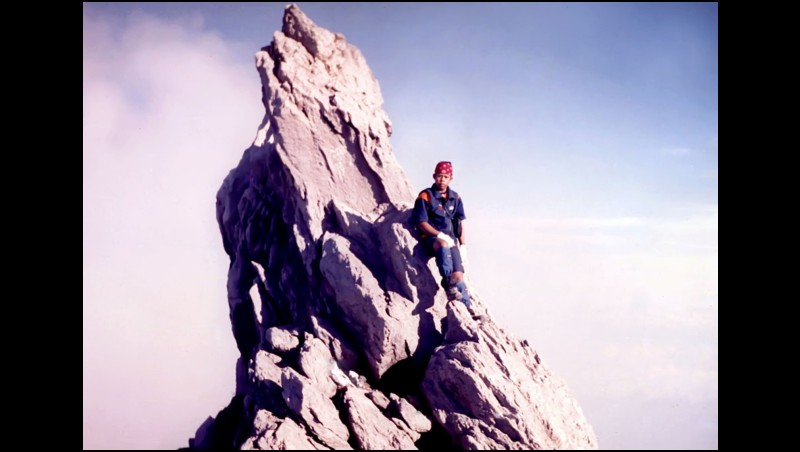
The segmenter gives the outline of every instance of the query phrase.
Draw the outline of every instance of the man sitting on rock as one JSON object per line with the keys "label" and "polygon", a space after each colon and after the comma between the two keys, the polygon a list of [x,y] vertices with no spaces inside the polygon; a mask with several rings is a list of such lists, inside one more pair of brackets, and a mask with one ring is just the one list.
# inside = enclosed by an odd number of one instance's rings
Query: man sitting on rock
{"label": "man sitting on rock", "polygon": [[[472,313],[470,298],[464,279],[464,270],[462,259],[466,259],[466,248],[463,224],[465,217],[463,202],[459,195],[449,187],[453,174],[452,163],[445,161],[437,163],[433,176],[434,184],[420,193],[415,203],[411,221],[416,227],[423,247],[429,256],[434,256],[442,279],[441,283],[450,301],[460,299]],[[455,245],[458,238],[459,246]]]}

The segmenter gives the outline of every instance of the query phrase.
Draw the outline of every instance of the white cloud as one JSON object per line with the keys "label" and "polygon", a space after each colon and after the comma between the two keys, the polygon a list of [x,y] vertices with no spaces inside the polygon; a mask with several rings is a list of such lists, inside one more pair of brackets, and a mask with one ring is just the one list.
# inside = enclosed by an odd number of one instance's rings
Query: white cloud
{"label": "white cloud", "polygon": [[603,376],[606,380],[603,385],[607,397],[625,397],[634,394],[656,399],[665,398],[681,399],[694,402],[718,399],[717,345],[705,344],[681,347],[648,343],[616,344],[605,346],[601,352],[602,359],[615,363]]}
{"label": "white cloud", "polygon": [[84,163],[84,265],[84,448],[175,448],[184,446],[203,420],[225,406],[232,395],[236,348],[229,330],[225,283],[227,262],[215,218],[215,194],[228,170],[235,166],[263,116],[259,93],[260,83],[251,57],[234,60],[228,46],[215,34],[204,30],[198,16],[183,22],[170,22],[138,13],[121,21],[100,16],[84,17]]}
{"label": "white cloud", "polygon": [[591,403],[608,403],[609,397],[628,400],[649,398],[704,403],[717,392],[718,268],[717,238],[718,224],[717,206],[697,203],[676,208],[672,218],[633,217],[535,218],[496,217],[470,223],[470,279],[489,303],[499,322],[534,343],[546,362],[565,378],[571,389]]}
{"label": "white cloud", "polygon": [[685,252],[717,251],[718,215],[715,206],[698,205],[685,207],[682,215],[670,218],[618,217],[552,218],[523,218],[510,216],[480,215],[482,221],[470,221],[470,232],[487,237],[500,229],[506,237],[512,237],[518,249],[575,253],[580,254],[601,252],[607,255],[615,255],[648,252],[679,254]]}
{"label": "white cloud", "polygon": [[635,217],[613,217],[609,218],[558,218],[530,219],[525,221],[525,226],[531,228],[558,229],[583,229],[606,228],[627,228],[644,226],[646,223],[644,219]]}

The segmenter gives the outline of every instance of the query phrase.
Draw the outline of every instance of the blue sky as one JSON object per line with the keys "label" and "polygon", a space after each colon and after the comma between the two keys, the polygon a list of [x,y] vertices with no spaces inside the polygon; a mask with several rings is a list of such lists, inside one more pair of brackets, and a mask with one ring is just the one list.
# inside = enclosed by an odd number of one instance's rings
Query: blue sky
{"label": "blue sky", "polygon": [[[315,23],[341,34],[361,50],[382,88],[384,107],[393,123],[392,148],[414,187],[425,188],[437,160],[454,162],[454,188],[464,196],[470,236],[470,280],[509,332],[528,339],[575,394],[604,448],[718,448],[718,7],[716,3],[625,4],[323,4],[302,2],[297,4]],[[226,404],[233,391],[232,371],[236,350],[229,332],[224,286],[227,263],[214,217],[214,193],[252,140],[263,113],[253,55],[280,27],[284,3],[226,4],[84,3],[84,447],[180,448],[201,422]],[[149,417],[131,415],[155,408],[162,414]]]}

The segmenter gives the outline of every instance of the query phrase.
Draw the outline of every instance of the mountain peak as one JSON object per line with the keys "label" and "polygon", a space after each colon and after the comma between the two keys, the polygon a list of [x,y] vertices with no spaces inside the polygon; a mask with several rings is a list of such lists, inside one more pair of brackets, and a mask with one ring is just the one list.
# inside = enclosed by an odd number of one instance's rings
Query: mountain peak
{"label": "mountain peak", "polygon": [[597,448],[595,435],[565,385],[548,369],[531,346],[507,333],[496,323],[481,296],[471,287],[473,307],[482,316],[476,320],[460,302],[449,302],[438,283],[438,271],[408,227],[414,193],[390,146],[391,123],[383,109],[380,87],[359,50],[339,35],[315,25],[295,4],[285,8],[282,31],[276,31],[272,43],[256,53],[256,68],[262,80],[262,100],[266,111],[255,140],[223,182],[217,194],[217,216],[224,247],[231,260],[227,284],[232,330],[241,355],[237,368],[237,394],[214,422],[206,422],[190,444],[192,448],[239,447],[249,449],[430,449],[449,448],[484,449]]}

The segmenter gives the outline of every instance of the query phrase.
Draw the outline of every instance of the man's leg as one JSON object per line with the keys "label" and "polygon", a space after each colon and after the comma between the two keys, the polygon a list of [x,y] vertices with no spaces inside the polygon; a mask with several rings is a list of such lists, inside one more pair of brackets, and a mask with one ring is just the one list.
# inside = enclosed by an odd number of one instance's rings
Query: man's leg
{"label": "man's leg", "polygon": [[447,247],[446,242],[435,237],[428,237],[424,243],[426,247],[432,251],[431,255],[435,256],[437,267],[442,278],[441,283],[442,288],[446,291],[449,301],[460,297],[460,293],[458,293],[454,286],[450,286],[449,282],[454,270],[451,248]]}
{"label": "man's leg", "polygon": [[459,299],[464,303],[467,308],[471,308],[471,303],[468,289],[463,279],[464,273],[463,262],[462,264],[460,253],[457,247],[448,247],[444,241],[431,236],[427,244],[432,247],[436,258],[437,266],[442,277],[441,285],[445,290],[449,301]]}
{"label": "man's leg", "polygon": [[449,247],[440,245],[438,243],[435,246],[436,251],[435,252],[437,266],[439,270],[442,277],[448,279],[450,278],[454,270],[452,252]]}
{"label": "man's leg", "polygon": [[436,240],[433,244],[434,253],[436,257],[437,266],[442,277],[441,285],[445,290],[449,301],[460,299],[468,309],[471,305],[468,289],[463,279],[464,270],[459,251],[457,247],[448,247],[444,241]]}
{"label": "man's leg", "polygon": [[450,286],[455,287],[460,293],[460,299],[468,309],[471,305],[470,298],[468,290],[464,280],[464,269],[459,249],[455,247],[451,248],[451,253],[453,264],[453,271],[450,277]]}

